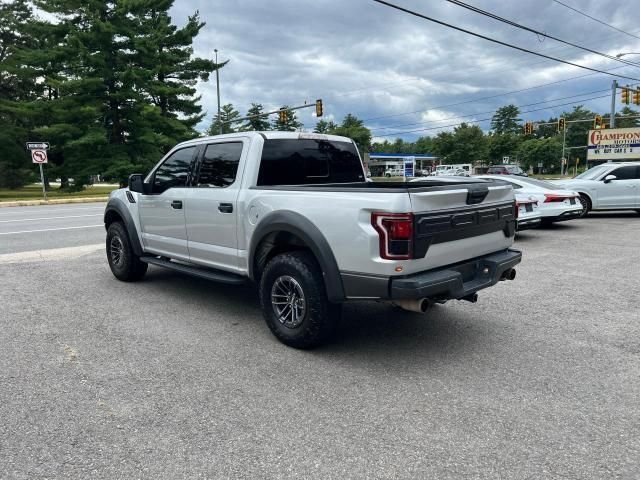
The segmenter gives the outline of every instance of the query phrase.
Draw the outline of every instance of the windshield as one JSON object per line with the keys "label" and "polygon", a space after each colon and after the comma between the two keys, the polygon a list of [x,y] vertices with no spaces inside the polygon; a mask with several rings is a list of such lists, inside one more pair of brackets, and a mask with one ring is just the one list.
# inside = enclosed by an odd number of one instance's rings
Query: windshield
{"label": "windshield", "polygon": [[588,180],[593,180],[605,173],[605,171],[610,167],[606,166],[597,166],[590,169],[573,178],[579,179]]}

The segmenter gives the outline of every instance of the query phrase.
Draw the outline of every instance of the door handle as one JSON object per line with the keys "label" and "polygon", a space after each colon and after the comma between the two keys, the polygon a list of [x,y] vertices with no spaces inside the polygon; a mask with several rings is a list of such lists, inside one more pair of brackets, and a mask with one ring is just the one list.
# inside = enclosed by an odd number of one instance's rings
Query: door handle
{"label": "door handle", "polygon": [[183,207],[183,202],[180,200],[175,200],[171,202],[171,207],[174,209],[182,209]]}
{"label": "door handle", "polygon": [[218,207],[218,210],[222,213],[232,213],[233,211],[233,205],[230,203],[220,203]]}

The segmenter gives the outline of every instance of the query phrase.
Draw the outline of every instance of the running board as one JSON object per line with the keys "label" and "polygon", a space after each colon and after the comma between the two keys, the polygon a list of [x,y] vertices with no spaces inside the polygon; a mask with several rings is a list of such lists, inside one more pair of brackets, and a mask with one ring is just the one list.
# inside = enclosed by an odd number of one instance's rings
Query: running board
{"label": "running board", "polygon": [[181,273],[221,283],[239,285],[245,283],[245,278],[235,274],[218,270],[182,264],[169,260],[152,256],[142,256],[140,260],[146,263],[170,269]]}

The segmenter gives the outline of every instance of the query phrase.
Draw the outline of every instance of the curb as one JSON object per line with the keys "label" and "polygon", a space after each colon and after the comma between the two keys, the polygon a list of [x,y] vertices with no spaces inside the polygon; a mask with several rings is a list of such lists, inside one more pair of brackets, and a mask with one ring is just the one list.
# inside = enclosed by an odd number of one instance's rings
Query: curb
{"label": "curb", "polygon": [[108,200],[109,196],[97,196],[95,197],[64,198],[56,199],[52,199],[47,201],[41,200],[25,200],[0,202],[0,208],[7,207],[32,206],[45,205],[67,204],[80,203],[105,202]]}

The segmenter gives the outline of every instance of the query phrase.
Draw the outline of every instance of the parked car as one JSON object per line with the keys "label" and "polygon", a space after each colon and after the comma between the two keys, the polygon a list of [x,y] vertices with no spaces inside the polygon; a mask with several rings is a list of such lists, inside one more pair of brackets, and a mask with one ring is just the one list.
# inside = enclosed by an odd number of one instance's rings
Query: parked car
{"label": "parked car", "polygon": [[498,179],[511,185],[517,193],[535,197],[538,201],[542,219],[542,223],[546,224],[578,218],[582,215],[582,206],[578,192],[563,189],[557,185],[544,181],[531,178],[525,178],[513,175],[508,176],[504,175],[482,175],[475,178],[489,178]]}
{"label": "parked car", "polygon": [[470,176],[468,172],[466,170],[462,169],[450,169],[438,174],[438,176],[459,176],[466,177]]}
{"label": "parked car", "polygon": [[528,177],[528,174],[522,170],[519,166],[513,165],[495,165],[490,167],[489,167],[486,174],[489,175],[515,175],[519,176]]}
{"label": "parked car", "polygon": [[513,280],[522,253],[511,249],[516,227],[514,191],[506,184],[470,178],[428,181],[424,183],[396,182],[368,183],[355,143],[346,137],[289,132],[242,132],[194,139],[175,146],[148,175],[131,175],[128,188],[112,191],[104,214],[107,260],[114,276],[123,281],[141,280],[149,264],[232,285],[253,281],[257,286],[263,314],[271,331],[282,343],[299,348],[311,348],[327,340],[338,322],[342,302],[353,300],[376,300],[388,302],[413,312],[424,312],[431,303],[457,299],[475,302],[479,290],[495,285],[499,280]]}
{"label": "parked car", "polygon": [[516,199],[516,207],[518,211],[517,224],[517,231],[534,228],[538,227],[541,223],[542,217],[538,204],[538,200],[533,196],[520,193],[516,193],[515,197]]}
{"label": "parked car", "polygon": [[582,216],[593,210],[619,210],[628,209],[635,210],[640,214],[640,162],[625,162],[623,163],[607,163],[593,167],[581,174],[570,180],[561,180],[551,181],[558,187],[577,191],[580,196],[583,209]]}
{"label": "parked car", "polygon": [[389,178],[393,176],[404,176],[404,171],[403,167],[399,166],[393,166],[386,169],[384,175],[385,177]]}
{"label": "parked car", "polygon": [[471,174],[472,170],[472,164],[444,164],[436,166],[434,170],[432,171],[430,175],[435,176],[447,175],[451,175],[450,171],[453,170],[457,171],[458,170],[463,170],[466,172],[467,176]]}

